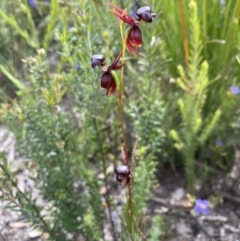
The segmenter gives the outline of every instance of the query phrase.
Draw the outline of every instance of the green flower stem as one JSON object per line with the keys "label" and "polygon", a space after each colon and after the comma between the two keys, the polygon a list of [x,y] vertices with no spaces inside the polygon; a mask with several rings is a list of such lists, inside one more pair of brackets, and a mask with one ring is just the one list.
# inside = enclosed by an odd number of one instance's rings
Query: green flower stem
{"label": "green flower stem", "polygon": [[240,13],[240,0],[238,0],[236,3],[232,19],[231,21],[232,21],[231,27],[228,29],[227,38],[227,42],[225,55],[225,59],[228,60],[231,53],[232,48],[236,32],[236,30],[237,20]]}
{"label": "green flower stem", "polygon": [[[123,80],[124,70],[124,65],[121,69],[121,72],[119,84],[119,88],[117,92],[118,98],[118,105],[120,120],[122,133],[123,141],[123,146],[124,152],[126,156],[126,165],[129,166],[128,161],[127,146],[125,130],[124,125],[123,114],[122,97]],[[120,30],[122,41],[122,64],[124,63],[126,47],[126,44],[123,33],[123,23],[121,20],[120,26]]]}
{"label": "green flower stem", "polygon": [[5,20],[7,24],[13,28],[21,37],[25,39],[25,40],[30,46],[34,48],[38,48],[39,47],[38,43],[32,40],[31,37],[26,30],[22,29],[17,22],[13,15],[9,14],[5,14],[5,13],[1,8],[0,11],[0,17]]}

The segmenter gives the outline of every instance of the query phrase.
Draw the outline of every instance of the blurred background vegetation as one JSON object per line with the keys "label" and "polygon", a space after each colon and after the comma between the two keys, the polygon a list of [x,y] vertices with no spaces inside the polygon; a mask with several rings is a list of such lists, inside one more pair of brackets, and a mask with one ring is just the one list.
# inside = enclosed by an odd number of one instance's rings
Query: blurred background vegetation
{"label": "blurred background vegetation", "polygon": [[[54,228],[41,215],[41,209],[32,198],[31,205],[21,195],[15,196],[22,208],[31,210],[33,220],[50,233],[53,240],[67,240],[69,232],[75,237],[80,231],[87,240],[99,240],[102,230],[104,213],[99,188],[103,183],[108,184],[111,177],[107,170],[111,163],[119,163],[122,143],[117,108],[117,99],[113,96],[107,97],[100,87],[100,72],[91,70],[90,59],[92,54],[104,54],[108,66],[112,62],[121,50],[121,41],[119,29],[119,22],[108,10],[107,2],[99,0],[53,0],[49,1],[3,0],[0,5],[0,101],[2,106],[0,110],[0,122],[15,134],[17,141],[17,149],[30,161],[24,166],[30,170],[44,200],[53,201]],[[146,204],[148,195],[156,183],[154,177],[159,167],[171,169],[175,172],[184,172],[188,183],[188,191],[194,194],[196,177],[203,183],[214,175],[208,167],[227,173],[231,169],[234,159],[234,148],[239,148],[240,120],[240,31],[239,26],[240,0],[182,0],[174,1],[164,0],[138,1],[110,1],[122,8],[127,8],[129,14],[134,14],[140,6],[149,5],[157,16],[151,24],[141,24],[143,39],[143,45],[136,56],[127,54],[125,63],[124,84],[124,109],[128,143],[128,150],[131,155],[136,138],[140,137],[136,159],[135,197],[138,201],[135,216]],[[2,161],[3,173],[1,178],[9,189],[14,188],[14,183],[9,183],[2,177],[9,172],[7,162]],[[80,195],[76,184],[81,180],[89,191]],[[104,180],[97,180],[95,176],[104,173]],[[205,169],[196,169],[196,162],[200,163]],[[112,201],[107,193],[105,197],[108,204]],[[128,233],[123,240],[128,240]],[[28,163],[36,163],[34,167]]]}

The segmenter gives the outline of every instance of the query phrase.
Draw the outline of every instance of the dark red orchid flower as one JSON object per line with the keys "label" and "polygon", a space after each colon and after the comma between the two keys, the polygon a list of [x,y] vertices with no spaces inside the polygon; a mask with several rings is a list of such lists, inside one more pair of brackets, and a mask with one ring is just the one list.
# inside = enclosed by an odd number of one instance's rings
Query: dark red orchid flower
{"label": "dark red orchid flower", "polygon": [[129,51],[133,54],[134,54],[137,52],[137,48],[142,46],[142,36],[141,31],[137,24],[133,19],[133,18],[126,13],[126,10],[123,10],[110,3],[108,4],[114,9],[110,11],[124,22],[130,25],[130,30],[129,28],[127,37],[126,41],[126,44]]}
{"label": "dark red orchid flower", "polygon": [[111,72],[113,70],[117,70],[122,68],[124,64],[117,65],[122,55],[122,51],[109,67],[104,67],[105,63],[105,59],[103,55],[96,54],[91,57],[91,64],[92,68],[95,68],[97,66],[104,72],[101,77],[101,87],[107,90],[106,93],[106,95],[110,95],[114,93],[116,89],[116,84],[113,76]]}
{"label": "dark red orchid flower", "polygon": [[[130,25],[130,29],[128,30],[128,34],[126,40],[126,44],[128,49],[132,54],[136,53],[139,47],[141,47],[142,43],[142,34],[140,29],[138,25],[139,23],[140,22],[135,22],[133,18],[127,14],[126,10],[123,10],[114,5],[110,3],[108,4],[114,9],[110,11],[124,22]],[[146,22],[152,22],[152,20],[155,16],[155,14],[151,13],[151,11],[150,7],[146,6],[145,7],[139,8],[137,12],[137,20],[140,21],[142,20]]]}
{"label": "dark red orchid flower", "polygon": [[120,165],[116,167],[114,171],[115,172],[117,181],[122,183],[123,185],[125,181],[126,185],[127,184],[131,181],[131,172],[128,166],[124,165]]}

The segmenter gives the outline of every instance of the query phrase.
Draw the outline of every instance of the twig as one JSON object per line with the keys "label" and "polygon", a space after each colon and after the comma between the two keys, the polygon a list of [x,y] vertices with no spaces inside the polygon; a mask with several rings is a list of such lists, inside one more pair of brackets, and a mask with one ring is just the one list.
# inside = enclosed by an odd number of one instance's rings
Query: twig
{"label": "twig", "polygon": [[195,161],[195,164],[200,167],[206,167],[214,173],[222,176],[223,174],[223,173],[217,170],[212,167],[211,167],[208,165],[202,163],[198,161]]}
{"label": "twig", "polygon": [[[30,204],[34,211],[38,219],[41,221],[45,228],[47,232],[52,233],[51,230],[48,225],[45,221],[41,215],[39,210],[38,207],[33,204],[31,199],[23,192],[19,189],[17,184],[12,178],[10,174],[2,164],[0,164],[0,167],[3,171],[7,177],[7,178],[16,189],[19,194],[25,199],[28,204]],[[10,201],[14,203],[16,205],[21,208],[22,212],[23,210],[23,207],[19,204],[17,203],[11,195],[9,195],[9,193],[4,192],[5,196],[7,193],[8,198],[10,198]],[[29,216],[29,213],[26,211],[24,211],[28,216]],[[36,219],[35,217],[34,219]]]}
{"label": "twig", "polygon": [[240,204],[240,198],[235,197],[225,192],[219,191],[217,193],[221,194],[223,197],[236,203]]}

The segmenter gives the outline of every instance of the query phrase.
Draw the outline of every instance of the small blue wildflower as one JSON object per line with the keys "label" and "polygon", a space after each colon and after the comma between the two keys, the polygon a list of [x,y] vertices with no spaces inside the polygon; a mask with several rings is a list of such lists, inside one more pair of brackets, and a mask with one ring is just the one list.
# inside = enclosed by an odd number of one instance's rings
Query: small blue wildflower
{"label": "small blue wildflower", "polygon": [[207,215],[209,212],[209,202],[206,200],[198,199],[197,198],[196,203],[194,207],[195,212],[199,214],[202,214]]}
{"label": "small blue wildflower", "polygon": [[35,0],[28,0],[29,5],[33,8],[37,8],[37,4]]}
{"label": "small blue wildflower", "polygon": [[230,87],[230,91],[235,95],[240,94],[240,88],[238,86],[234,86],[234,85]]}
{"label": "small blue wildflower", "polygon": [[218,139],[217,141],[216,139],[216,145],[220,147],[221,145],[222,147],[223,143],[222,141]]}

